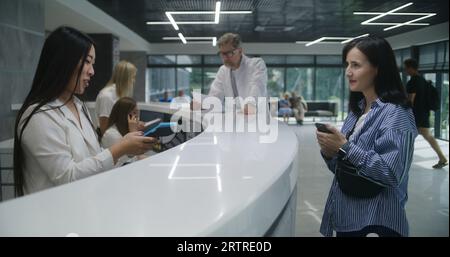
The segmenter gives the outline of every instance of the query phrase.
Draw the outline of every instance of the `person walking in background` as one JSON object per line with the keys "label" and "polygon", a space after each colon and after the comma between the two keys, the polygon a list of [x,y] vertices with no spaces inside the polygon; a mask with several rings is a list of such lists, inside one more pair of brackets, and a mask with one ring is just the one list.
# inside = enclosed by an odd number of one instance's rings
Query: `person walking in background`
{"label": "person walking in background", "polygon": [[114,167],[120,157],[127,155],[138,155],[150,150],[155,139],[142,136],[142,132],[129,133],[119,142],[106,149],[101,149],[91,118],[85,105],[75,95],[82,95],[89,85],[91,78],[94,74],[95,48],[93,41],[86,35],[75,29],[68,27],[60,27],[53,31],[45,40],[31,88],[16,118],[14,144],[14,177],[16,185],[17,194],[21,196],[77,180],[106,171]]}
{"label": "person walking in background", "polygon": [[416,60],[412,59],[408,59],[404,61],[405,72],[412,78],[407,82],[406,88],[409,95],[409,99],[413,106],[414,115],[417,128],[419,134],[423,136],[426,141],[427,141],[438,156],[439,160],[432,168],[437,169],[443,168],[444,166],[448,165],[448,161],[439,146],[435,138],[431,134],[429,130],[430,126],[430,111],[426,104],[426,93],[427,81],[419,74],[418,69],[418,64]]}
{"label": "person walking in background", "polygon": [[101,136],[105,132],[108,125],[108,120],[113,106],[118,99],[122,97],[132,97],[135,82],[135,78],[137,73],[137,68],[132,63],[122,60],[115,66],[111,77],[109,81],[105,87],[100,91],[96,99],[95,109],[99,124],[100,132]]}
{"label": "person walking in background", "polygon": [[321,153],[328,167],[335,175],[327,200],[322,220],[320,232],[326,236],[332,236],[335,230],[338,237],[354,236],[361,237],[373,232],[381,236],[409,236],[409,228],[405,208],[409,174],[414,148],[414,140],[417,134],[413,113],[408,101],[406,90],[401,82],[393,50],[385,39],[371,36],[355,39],[346,45],[343,50],[343,61],[346,65],[346,74],[350,86],[349,112],[340,131],[327,124],[327,132],[316,132]]}

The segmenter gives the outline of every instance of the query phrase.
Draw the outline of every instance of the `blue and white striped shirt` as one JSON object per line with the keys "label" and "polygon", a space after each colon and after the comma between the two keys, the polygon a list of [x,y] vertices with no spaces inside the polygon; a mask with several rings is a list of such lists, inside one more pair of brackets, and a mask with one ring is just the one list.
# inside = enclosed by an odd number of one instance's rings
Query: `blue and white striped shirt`
{"label": "blue and white striped shirt", "polygon": [[[417,135],[417,131],[412,109],[406,109],[400,106],[389,103],[384,103],[378,98],[372,105],[368,113],[363,126],[350,140],[346,158],[357,167],[358,174],[378,183],[383,184],[386,188],[375,197],[366,199],[347,196],[340,190],[335,176],[332,184],[324,211],[320,232],[325,236],[333,236],[333,231],[345,232],[358,231],[369,225],[379,225],[387,227],[397,232],[403,236],[408,236],[409,230],[405,210],[405,205],[408,197],[407,193],[408,175],[413,156],[414,140]],[[344,123],[341,132],[345,135],[352,129],[358,118],[354,113],[350,112]],[[337,157],[328,160],[324,158],[330,170],[334,173]],[[364,108],[365,100],[363,99],[359,105]]]}

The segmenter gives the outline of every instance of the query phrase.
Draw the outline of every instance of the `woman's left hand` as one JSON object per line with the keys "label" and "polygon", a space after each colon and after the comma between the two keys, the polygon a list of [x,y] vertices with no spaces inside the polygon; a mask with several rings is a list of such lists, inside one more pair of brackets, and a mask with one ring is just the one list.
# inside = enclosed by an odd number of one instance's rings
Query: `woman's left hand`
{"label": "woman's left hand", "polygon": [[137,117],[138,116],[131,115],[133,114],[129,114],[128,117],[128,124],[129,132],[133,132],[138,131],[138,125],[139,121]]}
{"label": "woman's left hand", "polygon": [[326,133],[318,131],[316,131],[316,136],[320,147],[322,152],[326,157],[331,158],[335,156],[337,154],[340,147],[347,142],[347,140],[343,134],[333,126],[327,125],[328,130],[329,130],[333,133]]}
{"label": "woman's left hand", "polygon": [[140,131],[144,131],[145,129],[145,122],[141,121],[138,121],[137,130]]}

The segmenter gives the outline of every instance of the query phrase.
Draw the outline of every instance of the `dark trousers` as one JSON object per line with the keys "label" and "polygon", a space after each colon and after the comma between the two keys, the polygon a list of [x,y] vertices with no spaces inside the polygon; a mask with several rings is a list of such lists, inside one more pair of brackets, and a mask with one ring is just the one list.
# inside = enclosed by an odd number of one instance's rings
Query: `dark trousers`
{"label": "dark trousers", "polygon": [[336,232],[336,237],[366,237],[368,234],[373,233],[377,234],[380,237],[401,237],[401,235],[395,231],[389,228],[382,226],[378,226],[372,225],[374,226],[367,226],[363,228],[364,229],[358,231],[344,232]]}

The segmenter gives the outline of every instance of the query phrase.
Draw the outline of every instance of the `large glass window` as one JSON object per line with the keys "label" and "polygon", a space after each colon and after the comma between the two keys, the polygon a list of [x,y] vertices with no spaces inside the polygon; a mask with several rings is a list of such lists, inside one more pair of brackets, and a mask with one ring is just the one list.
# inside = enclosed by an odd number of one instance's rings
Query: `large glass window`
{"label": "large glass window", "polygon": [[215,67],[213,68],[204,68],[204,74],[203,72],[204,81],[204,85],[202,90],[202,94],[208,94],[210,89],[210,87],[216,76],[218,71],[219,67],[215,68]]}
{"label": "large glass window", "polygon": [[440,135],[442,139],[449,140],[449,121],[448,123],[449,115],[449,76],[448,72],[442,74],[441,96],[441,113],[440,118],[441,130]]}
{"label": "large glass window", "polygon": [[342,68],[316,68],[316,100],[329,100],[339,102],[342,97],[342,78],[343,72]]}
{"label": "large glass window", "polygon": [[159,96],[160,97],[167,91],[169,94],[175,92],[175,68],[149,68],[148,76],[147,93],[151,101],[158,101]]}
{"label": "large glass window", "polygon": [[186,65],[201,64],[201,56],[195,55],[178,55],[177,58],[177,64],[182,65]]}
{"label": "large glass window", "polygon": [[286,76],[287,88],[286,86],[288,92],[294,92],[298,95],[303,97],[306,100],[312,100],[313,98],[314,68],[302,68],[286,68]]}
{"label": "large glass window", "polygon": [[176,64],[176,56],[174,55],[152,55],[148,56],[148,64],[153,65],[172,65]]}
{"label": "large glass window", "polygon": [[[432,81],[433,85],[437,86],[436,85],[436,73],[425,73],[423,75],[426,80],[428,80]],[[436,134],[434,133],[435,123],[435,117],[434,112],[431,112],[430,117],[430,130],[431,134]]]}
{"label": "large glass window", "polygon": [[342,81],[343,83],[343,70],[340,66],[335,68],[316,68],[316,95],[315,100],[324,100],[337,103],[337,110],[342,110],[342,98],[344,97],[342,88],[343,86]]}
{"label": "large glass window", "polygon": [[177,90],[177,94],[181,91],[183,91],[185,95],[191,96],[191,92],[195,89],[200,89],[201,91],[202,83],[202,68],[192,67],[186,67],[182,68],[178,68],[177,76],[177,86],[178,86]]}
{"label": "large glass window", "polygon": [[267,68],[268,76],[267,89],[269,98],[270,97],[281,97],[281,96],[284,92],[284,84],[285,86],[284,79],[284,68]]}
{"label": "large glass window", "polygon": [[[336,101],[340,110],[338,119],[344,119],[348,111],[349,88],[342,64],[342,59],[340,55],[262,55],[267,67],[268,77],[267,88],[268,96],[275,97],[281,97],[285,91],[295,93],[310,101]],[[156,101],[167,91],[171,97],[176,96],[179,91],[183,90],[186,95],[190,95],[193,89],[201,89],[202,94],[208,94],[212,83],[222,62],[221,56],[215,55],[153,55],[148,57],[148,63],[149,67],[146,73],[147,82],[146,89],[146,100]],[[436,135],[448,141],[448,41],[418,46],[415,52],[411,47],[395,50],[396,59],[404,85],[409,77],[402,71],[403,61],[407,58],[413,57],[419,59],[419,68],[421,72],[427,79],[432,80],[441,92],[441,111],[431,117],[431,122],[436,125]]]}

